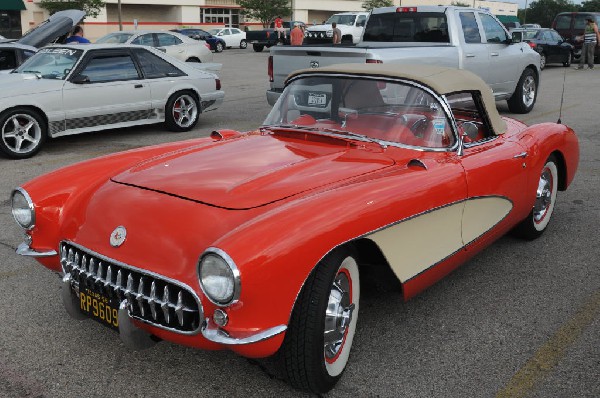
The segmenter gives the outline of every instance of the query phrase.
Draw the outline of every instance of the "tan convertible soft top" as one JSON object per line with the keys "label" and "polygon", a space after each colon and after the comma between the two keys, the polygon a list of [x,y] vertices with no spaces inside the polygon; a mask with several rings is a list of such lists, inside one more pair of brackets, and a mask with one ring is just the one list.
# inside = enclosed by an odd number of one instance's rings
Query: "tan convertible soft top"
{"label": "tan convertible soft top", "polygon": [[466,70],[426,65],[394,64],[368,64],[340,64],[319,68],[298,70],[288,76],[287,81],[301,74],[324,73],[335,73],[400,78],[419,82],[441,95],[464,91],[479,91],[495,134],[503,134],[507,128],[506,124],[497,111],[493,94],[489,86],[478,76]]}

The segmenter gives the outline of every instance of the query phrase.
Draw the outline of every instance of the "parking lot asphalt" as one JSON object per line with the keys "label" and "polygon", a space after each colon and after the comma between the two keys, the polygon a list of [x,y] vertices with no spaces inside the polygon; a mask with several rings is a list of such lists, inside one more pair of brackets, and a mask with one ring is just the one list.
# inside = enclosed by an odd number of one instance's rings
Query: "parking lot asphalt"
{"label": "parking lot asphalt", "polygon": [[[582,153],[577,177],[568,191],[560,192],[549,230],[537,241],[525,242],[506,236],[437,284],[405,304],[397,291],[374,287],[363,292],[357,333],[346,374],[327,397],[600,397],[600,233],[600,137],[598,95],[600,91],[600,69],[582,71],[550,65],[543,71],[539,98],[533,111],[526,115],[510,115],[504,102],[498,103],[499,111],[530,124],[557,121],[564,86],[562,120],[578,133]],[[230,352],[206,352],[162,342],[150,350],[135,352],[125,349],[115,333],[92,321],[74,321],[66,315],[59,297],[59,278],[31,259],[14,254],[22,233],[11,218],[9,195],[14,187],[45,172],[92,157],[136,147],[209,135],[212,130],[224,128],[247,130],[258,127],[270,109],[266,101],[268,52],[256,53],[250,50],[228,50],[215,56],[215,62],[222,62],[221,80],[227,97],[219,110],[203,114],[195,130],[185,133],[169,133],[160,125],[86,134],[52,140],[32,159],[16,161],[0,158],[0,397],[204,397],[208,396],[297,397],[310,396],[294,390],[272,374],[268,362],[249,361]]]}

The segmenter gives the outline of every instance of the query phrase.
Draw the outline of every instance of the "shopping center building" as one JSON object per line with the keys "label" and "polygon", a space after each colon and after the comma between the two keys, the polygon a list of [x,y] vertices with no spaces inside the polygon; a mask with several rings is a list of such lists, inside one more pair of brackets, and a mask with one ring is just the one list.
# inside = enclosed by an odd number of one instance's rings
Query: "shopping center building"
{"label": "shopping center building", "polygon": [[[252,29],[263,28],[259,23],[245,19],[236,0],[169,0],[167,5],[165,0],[120,0],[122,30],[143,29],[171,29],[184,26],[189,27],[213,28],[226,26]],[[48,12],[39,6],[39,0],[0,0],[0,35],[7,37],[17,37],[48,17]],[[292,14],[283,18],[304,21],[308,24],[318,24],[334,13],[346,11],[364,11],[362,5],[364,0],[291,0]],[[93,40],[105,34],[119,29],[119,0],[105,0],[105,5],[96,18],[87,17],[84,22],[86,36]],[[484,8],[496,15],[517,17],[518,4],[509,2],[473,0],[464,0],[460,2],[471,4],[476,8]],[[440,5],[449,5],[456,0],[393,0],[396,6]]]}

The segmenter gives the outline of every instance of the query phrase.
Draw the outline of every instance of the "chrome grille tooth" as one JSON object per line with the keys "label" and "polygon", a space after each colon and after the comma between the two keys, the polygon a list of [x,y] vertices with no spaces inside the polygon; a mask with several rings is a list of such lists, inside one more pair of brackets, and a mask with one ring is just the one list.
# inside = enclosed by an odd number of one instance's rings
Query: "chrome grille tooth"
{"label": "chrome grille tooth", "polygon": [[[95,272],[96,262],[94,258],[91,258],[88,264],[88,271],[89,275],[94,276],[95,276]],[[85,271],[85,268],[82,263],[82,267]]]}
{"label": "chrome grille tooth", "polygon": [[110,284],[112,284],[112,267],[110,264],[107,268],[106,277],[105,286],[107,286]]}
{"label": "chrome grille tooth", "polygon": [[163,291],[163,295],[161,307],[164,317],[168,325],[168,323],[170,323],[169,300],[169,290],[167,285],[166,284]]}
{"label": "chrome grille tooth", "polygon": [[184,315],[183,308],[183,292],[179,290],[177,304],[175,308],[175,312],[177,316],[180,326],[183,326],[184,320],[183,313]]}
{"label": "chrome grille tooth", "polygon": [[[103,262],[99,262],[97,275],[99,279],[99,280],[103,280],[104,268],[104,264]],[[106,286],[106,281],[105,284]]]}
{"label": "chrome grille tooth", "polygon": [[157,312],[156,305],[157,301],[156,288],[156,284],[154,280],[153,280],[151,284],[150,299],[149,303],[151,311],[152,316],[156,321],[157,319]]}
{"label": "chrome grille tooth", "polygon": [[115,285],[116,285],[118,289],[122,289],[123,288],[122,283],[122,273],[120,269],[119,269],[117,273],[117,276]]}
{"label": "chrome grille tooth", "polygon": [[140,310],[142,317],[145,316],[144,301],[145,299],[143,294],[144,286],[144,278],[140,277],[138,288],[138,293],[137,291],[136,299],[140,308]]}
{"label": "chrome grille tooth", "polygon": [[74,255],[73,263],[74,261],[74,263],[79,265],[80,263],[81,265],[81,258],[78,252],[77,251]]}
{"label": "chrome grille tooth", "polygon": [[132,298],[133,282],[133,278],[131,273],[130,272],[127,279],[127,283],[125,291],[125,295],[128,300],[130,303],[131,305]]}
{"label": "chrome grille tooth", "polygon": [[74,257],[74,252],[72,248],[70,248],[67,255],[67,260],[70,262],[72,262]]}

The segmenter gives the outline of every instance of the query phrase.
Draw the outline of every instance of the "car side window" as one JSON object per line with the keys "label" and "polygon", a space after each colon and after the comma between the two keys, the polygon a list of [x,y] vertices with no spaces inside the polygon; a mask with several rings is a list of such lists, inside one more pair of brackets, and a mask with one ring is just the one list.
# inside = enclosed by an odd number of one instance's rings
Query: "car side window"
{"label": "car side window", "polygon": [[149,79],[178,76],[183,76],[186,74],[179,69],[158,56],[146,50],[139,49],[135,51],[136,56],[145,78]]}
{"label": "car side window", "polygon": [[232,34],[238,34],[243,33],[238,29],[231,29]]}
{"label": "car side window", "polygon": [[177,45],[182,43],[182,41],[178,38],[172,35],[164,33],[158,33],[157,36],[158,42],[158,46],[163,47]]}
{"label": "car side window", "polygon": [[552,31],[551,34],[553,41],[560,42],[558,41],[563,41],[562,37],[555,31]]}
{"label": "car side window", "polygon": [[587,15],[577,14],[575,17],[574,25],[574,29],[577,31],[581,31],[585,30],[586,24],[586,18],[590,16]]}
{"label": "car side window", "polygon": [[571,21],[571,15],[561,15],[556,18],[556,29],[570,29]]}
{"label": "car side window", "polygon": [[452,111],[460,134],[466,144],[472,143],[484,140],[492,135],[485,112],[478,93],[466,92],[451,93],[447,95],[446,99]]}
{"label": "car side window", "polygon": [[133,60],[129,54],[120,54],[116,55],[100,55],[91,59],[80,73],[80,75],[86,75],[91,83],[118,81],[139,79],[140,77],[137,69],[134,64]]}
{"label": "car side window", "polygon": [[229,29],[223,29],[221,33],[225,36],[226,35],[230,35],[230,33]]}
{"label": "car side window", "polygon": [[367,17],[363,15],[359,15],[357,19],[356,26],[359,27],[364,26],[365,24],[366,18]]}
{"label": "car side window", "polygon": [[16,55],[14,51],[8,50],[0,50],[0,70],[2,70],[13,69],[17,67]]}
{"label": "car side window", "polygon": [[153,46],[154,46],[154,42],[153,35],[151,34],[145,34],[138,37],[132,41],[132,44],[140,45]]}
{"label": "car side window", "polygon": [[460,12],[460,18],[464,37],[465,43],[481,43],[481,38],[474,12]]}
{"label": "car side window", "polygon": [[486,14],[480,13],[480,18],[482,22],[484,32],[488,43],[500,43],[504,42],[508,39],[507,35],[505,31],[499,23],[491,16]]}

